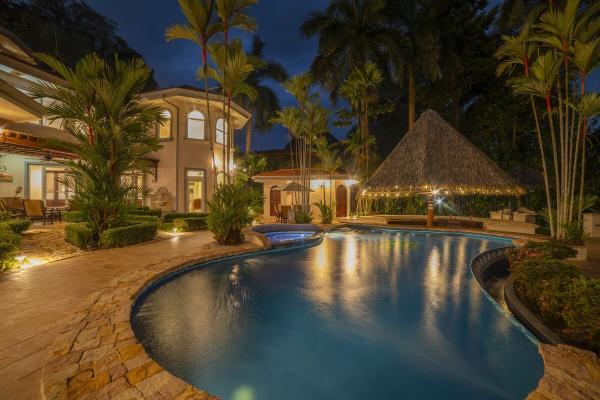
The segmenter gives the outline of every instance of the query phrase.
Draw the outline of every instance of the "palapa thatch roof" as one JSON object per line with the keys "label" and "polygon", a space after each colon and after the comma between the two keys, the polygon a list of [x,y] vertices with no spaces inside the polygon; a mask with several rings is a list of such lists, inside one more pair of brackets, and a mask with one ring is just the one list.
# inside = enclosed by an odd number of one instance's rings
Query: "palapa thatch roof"
{"label": "palapa thatch roof", "polygon": [[520,195],[525,193],[525,189],[435,112],[430,110],[424,112],[391,153],[382,163],[366,184],[366,193],[371,194],[401,193],[405,194],[425,192],[438,189],[445,193],[458,195],[465,194],[510,195]]}

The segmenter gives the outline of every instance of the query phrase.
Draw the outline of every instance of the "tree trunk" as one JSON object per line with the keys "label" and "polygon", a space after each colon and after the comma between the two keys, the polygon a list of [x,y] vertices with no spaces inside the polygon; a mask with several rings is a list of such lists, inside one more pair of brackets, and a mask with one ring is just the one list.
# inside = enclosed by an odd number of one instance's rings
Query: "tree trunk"
{"label": "tree trunk", "polygon": [[245,153],[248,154],[252,152],[251,148],[252,136],[253,121],[252,117],[247,121],[246,128],[246,138]]}
{"label": "tree trunk", "polygon": [[414,66],[411,62],[408,66],[408,129],[410,130],[414,124],[416,119],[416,80],[415,75]]}

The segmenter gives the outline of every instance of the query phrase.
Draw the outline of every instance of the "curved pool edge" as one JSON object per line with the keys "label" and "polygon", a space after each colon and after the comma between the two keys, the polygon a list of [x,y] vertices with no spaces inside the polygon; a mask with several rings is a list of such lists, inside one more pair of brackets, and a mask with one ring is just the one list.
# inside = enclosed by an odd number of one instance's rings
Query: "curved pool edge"
{"label": "curved pool edge", "polygon": [[[187,383],[164,369],[148,355],[136,337],[131,323],[132,313],[139,298],[153,285],[169,277],[200,265],[225,259],[287,249],[273,249],[253,243],[245,243],[238,246],[205,248],[191,255],[143,266],[116,279],[102,291],[92,293],[70,316],[63,320],[59,333],[51,346],[48,357],[43,367],[41,379],[41,394],[44,399],[83,398],[111,399],[120,396],[142,398],[192,399],[217,400],[219,398]],[[546,377],[548,360],[543,356],[545,373],[540,382]],[[304,248],[313,244],[294,246]]]}

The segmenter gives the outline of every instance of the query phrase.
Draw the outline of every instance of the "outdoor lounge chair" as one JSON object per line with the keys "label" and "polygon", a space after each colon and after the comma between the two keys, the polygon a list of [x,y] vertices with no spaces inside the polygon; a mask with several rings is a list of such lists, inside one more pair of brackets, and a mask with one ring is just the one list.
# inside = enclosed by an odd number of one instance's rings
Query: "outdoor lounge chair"
{"label": "outdoor lounge chair", "polygon": [[33,221],[42,221],[44,225],[48,222],[52,224],[54,221],[54,213],[46,209],[43,204],[42,200],[23,200],[23,208],[25,217]]}
{"label": "outdoor lounge chair", "polygon": [[3,212],[7,212],[11,213],[11,218],[21,218],[23,217],[23,213],[17,210],[7,208],[5,202],[2,200],[0,200],[0,211]]}

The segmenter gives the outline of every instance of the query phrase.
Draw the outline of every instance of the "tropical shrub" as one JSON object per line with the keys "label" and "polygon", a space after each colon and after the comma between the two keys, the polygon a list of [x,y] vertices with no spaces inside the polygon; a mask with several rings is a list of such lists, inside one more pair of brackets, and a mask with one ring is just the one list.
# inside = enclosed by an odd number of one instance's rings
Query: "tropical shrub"
{"label": "tropical shrub", "polygon": [[32,223],[29,219],[18,219],[16,220],[12,220],[4,221],[0,222],[0,227],[5,227],[9,229],[13,232],[17,234],[21,234],[31,227]]}
{"label": "tropical shrub", "polygon": [[18,247],[21,241],[21,237],[6,227],[2,227],[0,230],[0,271],[6,271],[15,268],[17,264],[15,257],[17,255]]}
{"label": "tropical shrub", "polygon": [[0,211],[0,221],[3,221],[10,220],[12,216],[12,213],[9,211]]}
{"label": "tropical shrub", "polygon": [[158,227],[158,223],[139,223],[135,224],[108,229],[102,232],[100,239],[100,246],[104,248],[120,247],[144,242],[152,240],[156,237]]}
{"label": "tropical shrub", "polygon": [[97,243],[104,230],[122,224],[133,200],[148,192],[147,188],[139,187],[128,179],[122,179],[131,171],[147,172],[151,165],[145,156],[161,148],[157,138],[150,132],[155,123],[162,121],[161,108],[157,105],[143,104],[139,97],[151,73],[140,58],[122,61],[115,56],[114,62],[109,63],[92,54],[83,57],[73,69],[51,56],[37,54],[38,58],[54,69],[69,85],[62,85],[46,82],[31,83],[31,91],[35,97],[47,99],[46,107],[48,118],[52,121],[62,120],[70,122],[62,126],[72,140],[47,140],[48,146],[77,155],[77,159],[60,161],[70,170],[65,179],[65,184],[74,190],[75,195],[71,200],[71,206],[81,212],[92,233],[91,238],[92,244]]}
{"label": "tropical shrub", "polygon": [[237,184],[227,184],[219,186],[208,203],[209,212],[207,218],[207,227],[212,232],[217,243],[231,245],[240,243],[242,240],[241,230],[252,223],[252,217],[251,206],[253,198],[251,193],[245,186]]}
{"label": "tropical shrub", "polygon": [[316,203],[315,204],[319,209],[321,216],[321,223],[324,224],[331,224],[333,220],[333,212],[334,214],[333,208],[326,204],[320,201]]}
{"label": "tropical shrub", "polygon": [[559,260],[563,260],[567,258],[575,257],[577,255],[577,251],[563,242],[553,241],[548,241],[546,242],[527,242],[523,247],[509,251],[508,255],[513,264],[525,258],[538,257],[554,258]]}
{"label": "tropical shrub", "polygon": [[92,231],[86,223],[82,222],[80,223],[73,223],[65,225],[65,240],[70,243],[84,250],[88,248],[92,241]]}
{"label": "tropical shrub", "polygon": [[312,222],[312,211],[306,212],[302,210],[298,210],[296,211],[295,212],[295,223],[302,224],[308,224]]}
{"label": "tropical shrub", "polygon": [[170,213],[165,213],[162,217],[162,221],[167,223],[172,222],[173,222],[174,219],[179,218],[204,218],[208,215],[207,213],[191,212],[168,212]]}
{"label": "tropical shrub", "polygon": [[197,217],[195,218],[178,218],[174,219],[173,224],[173,228],[178,232],[186,232],[204,229],[207,227],[206,218],[204,217]]}
{"label": "tropical shrub", "polygon": [[511,262],[511,272],[515,278],[514,284],[515,292],[521,301],[564,341],[596,352],[600,351],[600,294],[600,280],[589,278],[581,274],[575,266],[554,258],[548,257],[548,253],[538,254],[531,256],[525,256],[515,264]]}
{"label": "tropical shrub", "polygon": [[62,220],[66,222],[71,223],[84,222],[86,218],[84,214],[80,211],[67,211],[62,213]]}

